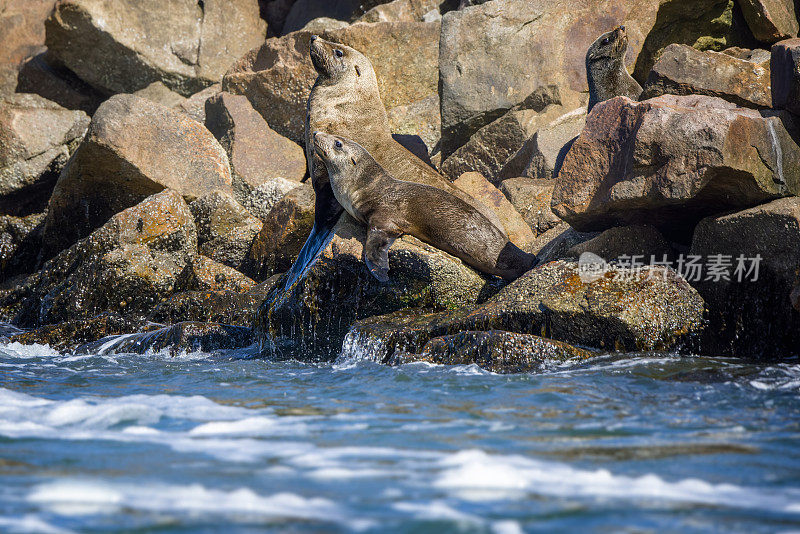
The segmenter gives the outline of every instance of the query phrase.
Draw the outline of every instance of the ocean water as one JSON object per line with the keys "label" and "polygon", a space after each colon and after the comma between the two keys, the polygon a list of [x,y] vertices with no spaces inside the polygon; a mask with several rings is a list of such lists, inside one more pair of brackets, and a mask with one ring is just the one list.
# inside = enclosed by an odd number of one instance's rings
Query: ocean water
{"label": "ocean water", "polygon": [[448,367],[416,364],[392,368],[366,363],[317,365],[256,359],[252,351],[213,354],[155,355],[62,355],[44,346],[0,346],[0,532],[159,532],[364,532],[368,533],[675,532],[800,532],[800,363],[754,365],[735,360],[657,354],[601,356],[574,366],[553,366],[540,375],[495,376],[472,366]]}

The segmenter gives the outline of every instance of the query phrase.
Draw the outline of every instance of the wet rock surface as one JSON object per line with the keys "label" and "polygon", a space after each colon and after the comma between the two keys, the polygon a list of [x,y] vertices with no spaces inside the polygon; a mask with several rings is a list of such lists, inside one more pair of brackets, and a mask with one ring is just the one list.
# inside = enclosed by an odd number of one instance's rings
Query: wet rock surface
{"label": "wet rock surface", "polygon": [[356,322],[344,342],[344,351],[365,350],[377,361],[389,361],[396,353],[420,353],[431,339],[463,332],[501,330],[507,332],[538,335],[567,343],[611,350],[667,350],[690,347],[697,344],[699,335],[703,330],[703,300],[689,284],[669,269],[659,267],[634,270],[611,266],[587,279],[582,279],[577,262],[555,261],[536,268],[503,289],[482,305],[435,313],[423,313],[413,310],[405,310],[381,317],[374,317]]}
{"label": "wet rock surface", "polygon": [[459,260],[407,236],[396,241],[389,252],[389,284],[381,285],[368,271],[362,260],[365,229],[348,216],[344,216],[336,226],[333,238],[320,257],[296,283],[285,291],[281,283],[274,300],[268,299],[260,309],[257,325],[268,352],[277,356],[317,360],[333,360],[340,353],[344,336],[356,320],[405,308],[424,308],[445,309],[481,301],[497,290],[498,284],[481,276]]}

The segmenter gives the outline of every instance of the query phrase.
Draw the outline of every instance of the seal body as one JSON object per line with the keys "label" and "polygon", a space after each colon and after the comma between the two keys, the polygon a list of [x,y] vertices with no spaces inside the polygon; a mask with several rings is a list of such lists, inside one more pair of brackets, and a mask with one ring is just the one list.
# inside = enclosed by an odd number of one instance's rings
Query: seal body
{"label": "seal body", "polygon": [[615,29],[600,36],[590,47],[586,56],[586,67],[590,96],[588,107],[589,112],[598,103],[619,96],[625,96],[637,101],[642,93],[642,88],[628,72],[623,61],[628,48],[628,40],[624,25]]}
{"label": "seal body", "polygon": [[351,216],[367,225],[367,238],[364,249],[364,259],[371,273],[381,282],[388,281],[388,251],[395,239],[404,234],[409,234],[460,259],[482,272],[511,280],[516,279],[535,265],[536,257],[521,250],[509,241],[505,233],[471,205],[449,192],[424,184],[395,179],[360,144],[342,137],[316,131],[313,135],[313,150],[326,167],[332,192],[339,203]]}
{"label": "seal body", "polygon": [[392,138],[387,113],[380,97],[376,75],[369,59],[355,49],[314,36],[311,41],[310,55],[318,77],[309,97],[306,121],[306,152],[310,174],[317,198],[317,220],[323,222],[332,218],[335,222],[342,209],[336,202],[328,184],[327,170],[315,154],[310,133],[316,131],[323,131],[353,140],[365,147],[378,163],[397,179],[424,184],[444,190],[473,206],[505,233],[502,223],[492,210],[456,187],[432,168]]}

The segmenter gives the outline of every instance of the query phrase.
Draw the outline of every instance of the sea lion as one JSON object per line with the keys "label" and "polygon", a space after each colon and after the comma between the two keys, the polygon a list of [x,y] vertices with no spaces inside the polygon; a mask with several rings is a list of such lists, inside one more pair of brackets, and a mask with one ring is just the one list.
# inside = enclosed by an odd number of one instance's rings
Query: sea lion
{"label": "sea lion", "polygon": [[398,179],[429,185],[447,191],[473,206],[497,226],[505,236],[504,226],[493,211],[453,185],[445,178],[393,139],[391,135],[387,114],[379,93],[377,78],[368,58],[353,48],[312,36],[310,44],[310,56],[318,75],[308,101],[306,121],[306,155],[315,195],[315,219],[313,228],[286,280],[285,287],[291,286],[309,266],[332,237],[332,230],[344,210],[333,194],[328,180],[326,168],[314,153],[310,133],[317,130],[333,133],[354,140],[364,146],[385,169]]}
{"label": "sea lion", "polygon": [[352,140],[322,132],[314,132],[312,142],[315,153],[326,166],[329,183],[336,199],[352,217],[367,225],[367,238],[364,248],[364,260],[371,273],[381,282],[388,282],[388,251],[394,241],[403,234],[409,234],[460,259],[480,271],[509,280],[516,279],[535,265],[537,256],[524,252],[515,246],[500,229],[475,208],[455,195],[436,187],[394,178],[375,160],[365,148]]}
{"label": "sea lion", "polygon": [[637,101],[642,93],[642,88],[627,71],[624,60],[628,47],[628,40],[625,27],[621,26],[600,36],[590,47],[586,55],[586,67],[590,96],[588,107],[589,112],[598,103],[619,96],[625,96]]}

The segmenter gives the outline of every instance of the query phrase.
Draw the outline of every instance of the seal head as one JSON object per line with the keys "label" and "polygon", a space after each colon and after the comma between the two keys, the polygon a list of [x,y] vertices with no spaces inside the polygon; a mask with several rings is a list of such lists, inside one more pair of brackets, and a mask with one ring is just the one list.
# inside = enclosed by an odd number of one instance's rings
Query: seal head
{"label": "seal head", "polygon": [[586,55],[586,67],[588,83],[590,92],[589,111],[598,103],[619,96],[625,96],[635,100],[642,94],[642,88],[629,74],[623,62],[628,49],[628,37],[624,26],[620,26],[602,35],[591,45]]}

